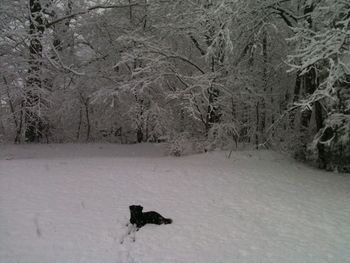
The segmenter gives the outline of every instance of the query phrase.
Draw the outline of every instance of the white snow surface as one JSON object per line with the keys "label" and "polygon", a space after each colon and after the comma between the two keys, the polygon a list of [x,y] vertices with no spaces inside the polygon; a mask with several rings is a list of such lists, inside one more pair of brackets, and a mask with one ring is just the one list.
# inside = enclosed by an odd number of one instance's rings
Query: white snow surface
{"label": "white snow surface", "polygon": [[[149,144],[127,145],[99,144],[69,144],[65,145],[0,145],[0,263],[18,263],[139,262],[260,262],[350,262],[350,174],[327,173],[301,164],[283,155],[268,151],[251,151],[233,152],[230,159],[226,158],[227,152],[217,152],[181,157],[165,157],[161,146]],[[146,225],[135,233],[135,243],[128,235],[122,245],[120,242],[127,229],[126,224],[129,219],[128,205],[139,204],[144,207],[144,211],[153,210],[173,219],[173,223],[168,225]]]}

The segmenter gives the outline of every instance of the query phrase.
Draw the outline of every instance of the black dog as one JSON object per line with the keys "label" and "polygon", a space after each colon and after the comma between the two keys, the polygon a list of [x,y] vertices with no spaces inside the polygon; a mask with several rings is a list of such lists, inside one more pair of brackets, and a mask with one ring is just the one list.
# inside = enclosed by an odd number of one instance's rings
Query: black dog
{"label": "black dog", "polygon": [[153,211],[146,212],[142,212],[143,208],[142,206],[138,205],[132,205],[130,206],[129,207],[131,216],[130,217],[130,223],[134,225],[136,225],[137,230],[147,224],[158,224],[156,225],[165,224],[171,224],[173,220],[169,218],[165,218],[158,213]]}

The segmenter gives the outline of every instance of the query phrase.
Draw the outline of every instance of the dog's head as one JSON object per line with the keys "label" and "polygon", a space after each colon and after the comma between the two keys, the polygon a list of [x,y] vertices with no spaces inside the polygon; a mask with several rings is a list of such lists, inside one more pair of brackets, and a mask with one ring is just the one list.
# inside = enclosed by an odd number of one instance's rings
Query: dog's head
{"label": "dog's head", "polygon": [[139,205],[133,205],[129,206],[129,207],[131,214],[135,214],[142,213],[143,207]]}

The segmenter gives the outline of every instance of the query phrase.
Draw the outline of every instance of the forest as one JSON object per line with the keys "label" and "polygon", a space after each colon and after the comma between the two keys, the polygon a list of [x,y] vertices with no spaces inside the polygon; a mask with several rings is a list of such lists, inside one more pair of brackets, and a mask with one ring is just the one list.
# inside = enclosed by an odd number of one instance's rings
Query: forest
{"label": "forest", "polygon": [[171,155],[179,156],[191,152],[203,152],[218,149],[234,150],[243,148],[270,149],[292,153],[296,159],[313,163],[322,169],[350,173],[350,2],[346,0],[45,0],[0,0],[0,143],[76,143],[105,142],[124,144],[148,142],[166,142]]}

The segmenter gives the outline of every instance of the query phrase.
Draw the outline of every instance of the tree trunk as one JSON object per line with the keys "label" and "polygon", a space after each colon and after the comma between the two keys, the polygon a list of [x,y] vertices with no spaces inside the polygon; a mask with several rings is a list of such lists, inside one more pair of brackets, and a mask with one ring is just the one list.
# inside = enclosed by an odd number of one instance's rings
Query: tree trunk
{"label": "tree trunk", "polygon": [[77,132],[77,136],[76,137],[79,142],[80,134],[81,127],[82,121],[82,115],[83,117],[82,112],[82,108],[80,105],[79,114],[79,120]]}
{"label": "tree trunk", "polygon": [[260,108],[259,102],[260,104],[259,100],[256,105],[256,128],[255,139],[256,149],[260,148],[259,147],[259,143],[260,141],[259,142],[260,128],[259,130],[260,122],[260,113],[259,106]]}
{"label": "tree trunk", "polygon": [[39,0],[29,0],[30,16],[30,28],[29,32],[30,36],[29,51],[29,63],[28,76],[26,82],[26,86],[24,102],[24,108],[25,140],[28,142],[39,142],[42,136],[43,126],[40,110],[41,110],[41,103],[40,92],[42,85],[41,77],[42,57],[42,49],[41,38],[45,28],[44,21],[42,15],[42,8]]}
{"label": "tree trunk", "polygon": [[86,118],[87,124],[87,134],[86,141],[88,142],[90,139],[91,125],[90,120],[89,103],[89,99],[86,99],[84,103],[85,109]]}
{"label": "tree trunk", "polygon": [[260,109],[260,114],[261,114],[259,126],[259,133],[261,137],[259,141],[264,142],[265,140],[265,130],[267,118],[266,105],[266,100],[268,81],[268,72],[267,68],[268,66],[267,39],[267,34],[266,29],[264,29],[262,42],[263,60],[263,70],[262,74],[263,92],[263,96],[261,96],[260,100],[261,104]]}
{"label": "tree trunk", "polygon": [[[318,87],[318,79],[316,69],[312,68],[301,77],[303,77],[304,85],[304,90],[306,94],[306,95],[313,94],[316,90]],[[315,102],[315,115],[317,133],[320,130],[323,125],[322,107],[319,101]],[[312,18],[310,14],[314,11],[315,7],[315,4],[311,2],[311,3],[307,4],[304,9],[304,15],[308,15],[307,19],[306,20],[308,23],[308,27],[312,30],[313,24]],[[310,123],[312,111],[310,110],[303,112],[301,122],[304,129],[308,129]]]}
{"label": "tree trunk", "polygon": [[[317,89],[319,84],[318,79],[317,73],[315,68],[310,68],[305,74],[301,75],[299,70],[297,73],[293,101],[296,102],[302,97],[308,96],[314,93]],[[306,109],[301,113],[300,126],[300,135],[301,147],[298,151],[302,158],[306,157],[306,148],[311,139],[312,134],[310,134],[310,125],[312,114],[312,109]],[[322,105],[318,101],[314,103],[314,109],[316,128],[316,134],[323,126],[323,122],[324,118],[322,109]],[[306,4],[304,8],[304,15],[307,16],[306,20],[308,24],[308,28],[311,29],[313,28],[313,22],[311,14],[315,8],[315,4],[311,2]],[[295,119],[295,115],[294,113],[292,124],[294,126]]]}
{"label": "tree trunk", "polygon": [[208,96],[209,104],[207,108],[206,125],[206,136],[213,124],[218,123],[220,120],[221,115],[219,111],[219,107],[217,105],[217,99],[219,95],[219,91],[217,89],[210,87],[208,90]]}
{"label": "tree trunk", "polygon": [[140,126],[137,130],[137,142],[140,143],[143,141],[143,132],[141,127]]}

